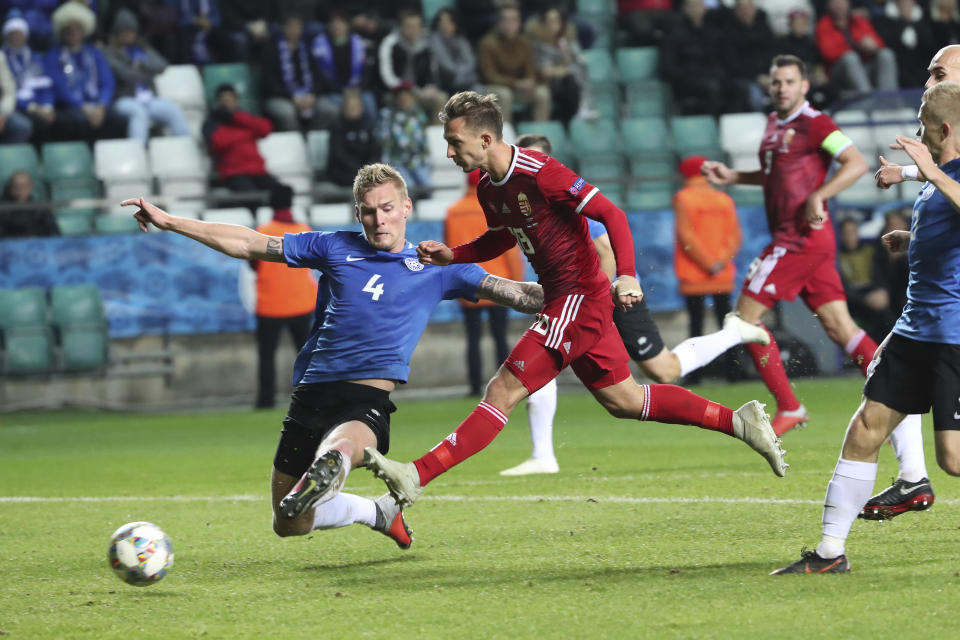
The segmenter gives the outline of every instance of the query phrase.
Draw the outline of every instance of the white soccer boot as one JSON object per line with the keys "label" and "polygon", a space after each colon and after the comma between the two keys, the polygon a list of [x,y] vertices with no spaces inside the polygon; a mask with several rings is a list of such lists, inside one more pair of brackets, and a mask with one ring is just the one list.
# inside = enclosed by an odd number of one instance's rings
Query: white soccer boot
{"label": "white soccer boot", "polygon": [[781,447],[781,441],[775,434],[762,404],[755,400],[747,403],[734,412],[732,421],[734,436],[748,444],[756,451],[765,457],[776,475],[783,477],[789,465],[784,461],[785,452]]}
{"label": "white soccer boot", "polygon": [[735,312],[729,312],[724,316],[723,329],[735,329],[740,335],[743,343],[754,343],[766,346],[770,344],[770,336],[767,330],[763,327],[748,322],[741,317],[739,313]]}
{"label": "white soccer boot", "polygon": [[498,475],[505,476],[519,476],[541,474],[554,474],[558,473],[559,469],[556,459],[531,458],[516,466],[500,471]]}
{"label": "white soccer boot", "polygon": [[403,463],[391,460],[385,457],[372,447],[366,447],[364,451],[363,464],[373,472],[376,477],[384,480],[392,496],[402,508],[412,505],[417,499],[422,491],[419,474],[413,462]]}

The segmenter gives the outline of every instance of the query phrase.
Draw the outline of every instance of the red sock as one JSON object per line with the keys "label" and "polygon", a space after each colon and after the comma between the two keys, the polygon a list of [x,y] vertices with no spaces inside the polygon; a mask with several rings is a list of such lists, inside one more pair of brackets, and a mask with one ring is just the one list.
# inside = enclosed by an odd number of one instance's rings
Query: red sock
{"label": "red sock", "polygon": [[770,344],[765,346],[754,343],[748,344],[746,346],[754,361],[757,370],[761,376],[767,387],[774,397],[779,411],[790,411],[799,408],[800,404],[795,395],[786,374],[778,346],[772,334],[768,329],[770,336]]}
{"label": "red sock", "polygon": [[672,424],[681,424],[692,425],[733,435],[732,420],[732,410],[720,404],[713,402],[679,386],[666,384],[643,385],[645,397],[643,410],[640,419]]}
{"label": "red sock", "polygon": [[481,402],[475,410],[462,422],[458,428],[429,452],[414,462],[419,472],[421,486],[425,486],[433,479],[486,447],[500,433],[508,418],[500,410],[486,402]]}
{"label": "red sock", "polygon": [[875,351],[878,347],[874,340],[861,329],[851,339],[845,347],[845,351],[850,355],[852,359],[861,369],[865,376],[867,373],[867,369],[874,356]]}

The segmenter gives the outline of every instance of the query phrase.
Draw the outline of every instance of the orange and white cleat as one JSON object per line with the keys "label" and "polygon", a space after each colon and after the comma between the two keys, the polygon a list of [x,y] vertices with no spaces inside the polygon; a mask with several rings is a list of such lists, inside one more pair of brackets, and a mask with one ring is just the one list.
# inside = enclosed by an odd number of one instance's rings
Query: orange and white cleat
{"label": "orange and white cleat", "polygon": [[791,429],[804,427],[810,416],[802,403],[797,409],[789,411],[778,411],[775,415],[772,421],[772,426],[775,433],[778,437],[791,430]]}
{"label": "orange and white cleat", "polygon": [[401,549],[409,549],[413,541],[413,533],[405,521],[402,510],[391,495],[388,493],[375,500],[377,512],[376,517],[376,523],[373,528],[394,540]]}

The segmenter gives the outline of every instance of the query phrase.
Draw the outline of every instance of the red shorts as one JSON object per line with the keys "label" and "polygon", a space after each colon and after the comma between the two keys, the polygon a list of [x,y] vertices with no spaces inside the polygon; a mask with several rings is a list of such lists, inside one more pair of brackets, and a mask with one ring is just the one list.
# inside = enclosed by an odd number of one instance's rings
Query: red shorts
{"label": "red shorts", "polygon": [[742,287],[741,293],[770,308],[779,300],[793,301],[798,294],[812,311],[829,302],[846,299],[840,277],[837,271],[834,252],[824,253],[791,252],[782,247],[771,244],[751,263]]}
{"label": "red shorts", "polygon": [[572,294],[549,302],[538,316],[533,326],[523,334],[504,364],[523,384],[530,393],[536,392],[569,365],[588,389],[597,390],[618,383],[630,376],[629,357],[612,319],[613,303],[611,298],[589,298],[579,294]]}

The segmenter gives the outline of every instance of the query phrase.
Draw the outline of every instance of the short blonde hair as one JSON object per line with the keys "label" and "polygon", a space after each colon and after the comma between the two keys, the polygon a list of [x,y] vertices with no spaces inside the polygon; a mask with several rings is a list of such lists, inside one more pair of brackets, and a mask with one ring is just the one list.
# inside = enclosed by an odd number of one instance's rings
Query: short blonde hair
{"label": "short blonde hair", "polygon": [[356,207],[359,207],[362,199],[371,189],[386,183],[393,183],[404,203],[408,197],[407,186],[403,177],[396,169],[386,163],[374,163],[365,165],[359,169],[353,183],[353,193]]}
{"label": "short blonde hair", "polygon": [[960,83],[954,82],[941,82],[923,92],[922,101],[925,106],[925,113],[932,124],[950,123],[953,128],[960,127]]}

